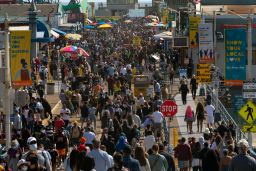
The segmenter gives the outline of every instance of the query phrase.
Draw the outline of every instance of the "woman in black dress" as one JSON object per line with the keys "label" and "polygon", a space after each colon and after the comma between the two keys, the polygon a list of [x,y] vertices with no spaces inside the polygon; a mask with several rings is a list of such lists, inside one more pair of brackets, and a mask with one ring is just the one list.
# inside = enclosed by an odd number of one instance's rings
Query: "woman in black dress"
{"label": "woman in black dress", "polygon": [[197,132],[201,131],[199,132],[202,133],[203,122],[204,118],[204,108],[202,103],[200,102],[198,102],[196,109],[197,126]]}

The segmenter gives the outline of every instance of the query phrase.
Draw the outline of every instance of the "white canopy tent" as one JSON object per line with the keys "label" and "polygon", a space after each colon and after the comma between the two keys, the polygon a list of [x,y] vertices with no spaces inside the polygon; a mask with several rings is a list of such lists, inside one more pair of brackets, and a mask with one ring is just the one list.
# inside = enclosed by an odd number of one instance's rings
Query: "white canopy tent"
{"label": "white canopy tent", "polygon": [[166,32],[163,32],[159,34],[154,35],[154,39],[158,40],[161,39],[168,39],[169,40],[173,38],[172,33],[173,32],[168,31],[164,31]]}

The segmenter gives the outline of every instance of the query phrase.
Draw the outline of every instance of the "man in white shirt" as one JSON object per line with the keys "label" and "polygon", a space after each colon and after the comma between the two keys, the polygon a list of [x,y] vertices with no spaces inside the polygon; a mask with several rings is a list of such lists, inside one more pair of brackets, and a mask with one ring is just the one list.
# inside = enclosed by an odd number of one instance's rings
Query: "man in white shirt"
{"label": "man in white shirt", "polygon": [[159,137],[157,135],[161,134],[162,126],[163,118],[163,114],[159,111],[159,107],[156,107],[155,112],[153,112],[152,117],[154,124],[154,131],[155,137]]}
{"label": "man in white shirt", "polygon": [[141,126],[141,120],[139,116],[137,115],[135,114],[137,113],[133,113],[132,116],[132,118],[134,122],[138,127],[139,129]]}
{"label": "man in white shirt", "polygon": [[100,147],[101,144],[99,140],[94,139],[93,144],[93,149],[88,155],[88,156],[93,158],[95,163],[95,165],[94,169],[97,171],[107,171],[111,166],[112,168],[112,164],[111,161],[107,152],[101,150]]}
{"label": "man in white shirt", "polygon": [[207,106],[205,108],[205,112],[206,112],[208,117],[207,120],[207,124],[208,128],[212,127],[214,124],[214,115],[215,107],[209,102],[207,102]]}
{"label": "man in white shirt", "polygon": [[63,105],[63,107],[60,112],[61,115],[63,120],[64,120],[65,124],[65,126],[67,126],[70,120],[71,111],[67,108],[66,109],[66,105]]}
{"label": "man in white shirt", "polygon": [[87,130],[84,134],[83,137],[86,138],[86,146],[87,146],[91,147],[89,148],[92,149],[93,141],[96,137],[95,133],[91,131],[91,128],[87,128]]}
{"label": "man in white shirt", "polygon": [[120,73],[125,76],[127,72],[126,67],[122,66],[120,70]]}

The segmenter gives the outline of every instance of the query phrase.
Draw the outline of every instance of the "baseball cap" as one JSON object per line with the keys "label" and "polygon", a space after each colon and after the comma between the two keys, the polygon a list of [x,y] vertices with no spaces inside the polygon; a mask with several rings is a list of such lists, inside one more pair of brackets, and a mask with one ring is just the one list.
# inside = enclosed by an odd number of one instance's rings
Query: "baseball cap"
{"label": "baseball cap", "polygon": [[28,162],[26,160],[22,159],[20,160],[19,160],[17,165],[18,167],[24,164],[28,164]]}
{"label": "baseball cap", "polygon": [[35,142],[36,144],[37,141],[35,137],[29,137],[27,141],[27,144],[32,144],[30,143]]}
{"label": "baseball cap", "polygon": [[237,147],[247,147],[248,149],[249,145],[249,144],[247,140],[243,139],[242,139],[238,141]]}

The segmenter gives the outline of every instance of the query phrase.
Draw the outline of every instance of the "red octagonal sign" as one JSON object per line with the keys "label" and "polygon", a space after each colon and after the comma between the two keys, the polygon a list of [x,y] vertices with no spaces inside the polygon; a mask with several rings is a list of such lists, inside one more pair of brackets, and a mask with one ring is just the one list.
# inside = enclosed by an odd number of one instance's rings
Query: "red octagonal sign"
{"label": "red octagonal sign", "polygon": [[177,112],[178,111],[178,107],[176,103],[175,102],[170,100],[165,100],[167,101],[164,101],[160,107],[160,111],[162,112],[165,117],[170,117],[174,116]]}

